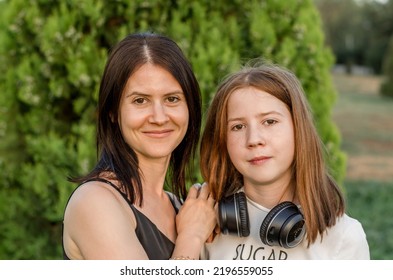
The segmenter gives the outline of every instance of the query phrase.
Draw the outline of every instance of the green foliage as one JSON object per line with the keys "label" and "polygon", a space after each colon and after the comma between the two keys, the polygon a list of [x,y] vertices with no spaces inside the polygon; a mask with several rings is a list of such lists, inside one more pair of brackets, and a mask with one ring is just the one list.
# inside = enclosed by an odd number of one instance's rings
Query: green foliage
{"label": "green foliage", "polygon": [[67,182],[67,175],[85,174],[95,163],[95,111],[99,82],[109,48],[128,33],[139,31],[152,31],[169,35],[180,44],[192,64],[201,86],[205,108],[223,76],[251,58],[262,57],[285,66],[294,71],[302,82],[314,112],[316,124],[326,146],[330,166],[335,177],[341,182],[344,176],[345,158],[340,149],[339,133],[331,121],[331,109],[335,100],[335,94],[329,72],[333,62],[333,56],[325,46],[319,15],[311,0],[228,1],[145,0],[131,1],[78,0],[58,1],[30,0],[26,9],[26,0],[1,1],[0,56],[0,92],[0,134],[2,138],[0,145],[0,167],[3,171],[0,186],[0,259],[61,259],[61,228],[64,206],[74,186]]}
{"label": "green foliage", "polygon": [[90,24],[100,28],[100,17],[89,14],[89,21],[85,14],[93,5],[88,5],[85,11],[82,6],[76,9],[77,1],[73,4],[74,8],[66,6],[65,2],[30,1],[29,10],[25,8],[26,2],[17,0],[3,3],[0,54],[2,62],[1,72],[6,74],[1,78],[1,109],[4,113],[0,121],[1,132],[4,138],[0,145],[0,164],[4,171],[0,187],[1,197],[6,201],[1,205],[6,206],[0,213],[0,239],[3,241],[0,246],[0,258],[25,259],[43,259],[61,257],[59,246],[61,239],[60,232],[64,206],[73,187],[67,180],[67,176],[87,171],[95,161],[94,130],[94,106],[98,84],[106,56],[106,49],[108,45],[101,47],[97,44],[102,35],[90,30]]}
{"label": "green foliage", "polygon": [[345,185],[347,192],[347,197],[349,198],[348,209],[349,215],[359,220],[362,224],[367,236],[367,240],[369,244],[371,257],[372,260],[393,260],[393,221],[390,219],[386,219],[386,213],[392,213],[393,209],[393,205],[391,202],[393,194],[393,183],[388,181],[362,180],[346,180]]}
{"label": "green foliage", "polygon": [[390,97],[393,98],[393,36],[390,41],[390,44],[385,56],[386,56],[385,60],[384,61],[383,74],[384,78],[382,84],[381,83],[380,93],[384,96]]}

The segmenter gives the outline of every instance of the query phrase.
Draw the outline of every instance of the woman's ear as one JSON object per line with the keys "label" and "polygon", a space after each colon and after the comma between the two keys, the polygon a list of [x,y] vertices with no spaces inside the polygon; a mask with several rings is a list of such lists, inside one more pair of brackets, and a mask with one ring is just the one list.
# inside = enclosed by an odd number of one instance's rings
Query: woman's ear
{"label": "woman's ear", "polygon": [[110,119],[112,123],[116,123],[116,120],[113,113],[111,111],[109,114]]}

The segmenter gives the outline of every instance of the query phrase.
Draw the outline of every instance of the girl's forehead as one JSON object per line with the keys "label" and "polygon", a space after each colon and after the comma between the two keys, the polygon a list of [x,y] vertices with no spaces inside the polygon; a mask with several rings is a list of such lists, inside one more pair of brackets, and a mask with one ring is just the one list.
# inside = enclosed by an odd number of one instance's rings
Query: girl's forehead
{"label": "girl's forehead", "polygon": [[279,99],[270,93],[266,91],[250,86],[247,87],[239,88],[233,91],[230,95],[228,99],[228,104],[235,102],[240,103],[245,103],[249,102],[250,105],[255,102],[258,103],[262,103],[262,104],[269,101],[281,102],[282,103]]}
{"label": "girl's forehead", "polygon": [[279,99],[273,95],[265,91],[260,90],[254,87],[246,87],[233,91],[228,100],[227,107],[227,116],[230,118],[239,118],[247,116],[264,114],[268,114],[270,112],[276,112],[286,116],[290,113],[286,104]]}

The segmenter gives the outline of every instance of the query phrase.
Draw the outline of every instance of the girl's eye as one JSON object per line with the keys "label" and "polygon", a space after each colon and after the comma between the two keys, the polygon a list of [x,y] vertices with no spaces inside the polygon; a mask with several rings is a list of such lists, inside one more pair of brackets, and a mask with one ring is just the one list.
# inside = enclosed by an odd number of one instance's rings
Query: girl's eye
{"label": "girl's eye", "polygon": [[269,119],[263,122],[265,123],[262,123],[266,125],[269,126],[273,125],[277,123],[277,121],[273,119]]}
{"label": "girl's eye", "polygon": [[244,125],[242,124],[237,124],[233,126],[232,126],[231,130],[234,131],[238,131],[242,129],[243,127],[244,129]]}

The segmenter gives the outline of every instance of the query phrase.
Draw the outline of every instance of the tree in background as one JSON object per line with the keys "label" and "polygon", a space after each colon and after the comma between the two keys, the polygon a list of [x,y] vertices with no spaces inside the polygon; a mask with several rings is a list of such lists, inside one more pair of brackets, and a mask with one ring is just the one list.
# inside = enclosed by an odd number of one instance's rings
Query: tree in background
{"label": "tree in background", "polygon": [[[205,109],[218,83],[225,74],[236,69],[248,59],[262,57],[287,67],[296,73],[302,82],[314,113],[316,125],[324,142],[332,173],[340,183],[344,179],[345,157],[340,150],[339,133],[331,119],[331,111],[336,95],[330,75],[333,57],[329,49],[325,47],[319,14],[312,0],[286,1],[282,0],[250,1],[222,1],[150,0],[129,1],[79,0],[58,1],[30,0],[27,8],[25,0],[0,1],[0,93],[0,167],[2,171],[0,186],[0,259],[61,259],[61,231],[63,211],[68,198],[75,186],[67,182],[67,176],[82,174],[91,169],[96,159],[95,142],[95,111],[100,76],[110,47],[129,33],[137,31],[152,31],[169,35],[180,44],[192,64],[200,84]],[[195,180],[201,178],[196,172]]]}
{"label": "tree in background", "polygon": [[380,89],[380,94],[384,96],[393,97],[393,16],[392,18],[393,10],[393,1],[391,0],[385,4],[383,11],[384,17],[380,20],[382,23],[384,33],[388,35],[390,39],[387,49],[384,53],[382,64],[382,72],[383,78]]}
{"label": "tree in background", "polygon": [[380,93],[381,95],[393,98],[393,34],[388,48],[386,55],[383,66],[383,72],[384,76],[381,85],[380,89]]}
{"label": "tree in background", "polygon": [[365,43],[362,47],[365,53],[365,62],[364,64],[374,69],[375,73],[379,74],[383,74],[384,61],[386,57],[388,49],[389,41],[393,34],[393,0],[388,0],[383,2],[377,1],[367,1],[361,6],[363,17],[366,22],[366,27],[363,31],[364,41]]}
{"label": "tree in background", "polygon": [[359,5],[353,0],[315,0],[323,21],[323,25],[326,37],[326,42],[332,49],[336,58],[336,63],[346,65],[346,73],[352,73],[352,68],[354,64],[363,64],[363,54],[364,38],[362,27],[364,25]]}
{"label": "tree in background", "polygon": [[353,64],[369,67],[375,74],[381,74],[384,57],[386,52],[389,40],[393,32],[393,0],[388,0],[384,2],[369,0],[314,0],[323,20],[323,25],[326,36],[326,42],[332,49],[338,64],[342,64],[347,66],[347,72],[351,73]]}

